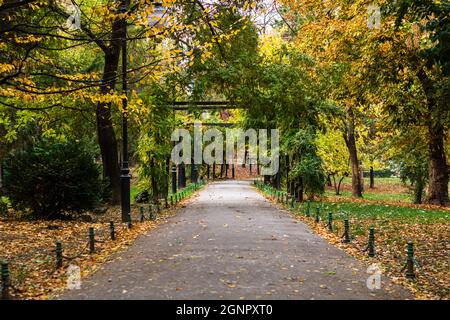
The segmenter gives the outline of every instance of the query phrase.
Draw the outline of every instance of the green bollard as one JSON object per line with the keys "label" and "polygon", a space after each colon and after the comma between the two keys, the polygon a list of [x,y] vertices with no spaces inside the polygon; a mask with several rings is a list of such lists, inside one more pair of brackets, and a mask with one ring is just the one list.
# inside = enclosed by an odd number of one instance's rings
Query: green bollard
{"label": "green bollard", "polygon": [[144,222],[144,209],[143,207],[139,207],[139,213],[140,211],[139,216],[139,220],[141,223]]}
{"label": "green bollard", "polygon": [[[310,217],[311,215],[310,204],[308,201],[308,205],[306,213],[306,217]],[[320,209],[319,205],[317,205],[316,210],[316,217],[319,216],[320,216]]]}
{"label": "green bollard", "polygon": [[9,300],[10,296],[9,295],[9,288],[10,284],[9,273],[9,269],[8,262],[6,261],[2,261],[1,266],[1,270],[2,290],[2,300]]}
{"label": "green bollard", "polygon": [[310,216],[311,202],[310,200],[307,200],[307,204],[306,215],[308,217]]}
{"label": "green bollard", "polygon": [[295,209],[295,197],[293,196],[291,200],[291,209]]}
{"label": "green bollard", "polygon": [[287,192],[286,195],[286,203],[285,201],[286,206],[289,205],[289,196]]}
{"label": "green bollard", "polygon": [[281,202],[280,201],[280,193],[278,190],[277,195],[277,203]]}
{"label": "green bollard", "polygon": [[350,233],[349,221],[350,220],[346,219],[344,221],[344,238],[343,242],[346,243],[350,243],[350,238],[349,231]]}
{"label": "green bollard", "polygon": [[114,221],[110,221],[110,236],[112,241],[116,240],[115,239],[115,230]]}
{"label": "green bollard", "polygon": [[95,228],[91,227],[89,229],[89,246],[90,252],[91,254],[95,252],[95,234],[94,229]]}
{"label": "green bollard", "polygon": [[149,220],[153,220],[154,218],[153,209],[153,205],[151,204],[149,204],[148,211],[148,218]]}
{"label": "green bollard", "polygon": [[56,246],[55,250],[56,254],[56,269],[58,269],[62,268],[63,264],[62,244],[60,241],[56,241]]}
{"label": "green bollard", "polygon": [[407,255],[406,274],[406,278],[409,279],[415,279],[416,276],[414,270],[414,247],[412,242],[408,242],[407,249]]}
{"label": "green bollard", "polygon": [[369,232],[368,250],[368,253],[369,257],[375,257],[375,237],[374,226],[370,227]]}
{"label": "green bollard", "polygon": [[132,228],[132,224],[131,211],[128,216],[128,221],[127,225],[130,230]]}
{"label": "green bollard", "polygon": [[316,212],[315,219],[315,223],[319,223],[320,221],[320,207],[317,207]]}
{"label": "green bollard", "polygon": [[332,223],[333,219],[332,216],[332,212],[329,212],[328,217],[328,227],[329,231],[333,232],[331,231],[333,231],[333,227]]}
{"label": "green bollard", "polygon": [[160,214],[161,213],[161,209],[160,204],[158,201],[156,205],[157,207],[157,214]]}
{"label": "green bollard", "polygon": [[156,217],[154,207],[152,204],[149,212],[149,218],[151,221],[155,221],[156,219]]}

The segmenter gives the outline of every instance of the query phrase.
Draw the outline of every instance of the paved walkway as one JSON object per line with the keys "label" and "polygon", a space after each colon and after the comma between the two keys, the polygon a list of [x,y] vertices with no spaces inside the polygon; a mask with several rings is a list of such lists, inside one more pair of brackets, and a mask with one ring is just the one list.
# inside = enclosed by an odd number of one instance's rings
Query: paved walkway
{"label": "paved walkway", "polygon": [[388,285],[383,277],[383,289],[371,292],[366,286],[367,273],[364,266],[344,252],[332,246],[315,234],[304,224],[295,220],[288,214],[267,201],[247,182],[228,181],[210,184],[189,204],[165,224],[141,237],[127,251],[120,254],[83,282],[81,290],[66,292],[60,299],[403,299],[411,296],[402,289]]}

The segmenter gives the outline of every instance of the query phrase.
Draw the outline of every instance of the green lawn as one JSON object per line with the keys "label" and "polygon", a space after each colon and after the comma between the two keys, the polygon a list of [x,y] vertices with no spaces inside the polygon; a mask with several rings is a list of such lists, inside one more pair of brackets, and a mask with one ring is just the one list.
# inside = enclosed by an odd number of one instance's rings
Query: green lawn
{"label": "green lawn", "polygon": [[[326,219],[328,212],[333,212],[333,220],[342,220],[347,217],[350,219],[363,220],[383,221],[387,219],[392,220],[400,220],[406,223],[419,223],[423,224],[442,223],[448,223],[450,216],[450,211],[438,210],[421,209],[406,207],[389,205],[351,202],[311,202],[311,214],[315,215],[318,206],[320,208],[322,219]],[[307,204],[303,203],[300,208],[301,212],[306,212]]]}
{"label": "green lawn", "polygon": [[[365,189],[363,193],[363,199],[367,200],[376,201],[396,202],[407,203],[412,203],[412,196],[406,187],[399,178],[395,177],[389,178],[375,178],[375,189],[370,189],[368,183],[368,179],[365,180]],[[339,197],[349,198],[353,195],[350,190],[351,188],[351,177],[347,177],[342,181],[341,191]],[[334,189],[328,187],[325,193],[325,196],[330,197],[336,196]]]}
{"label": "green lawn", "polygon": [[[363,194],[363,199],[367,200],[378,201],[389,201],[407,203],[412,203],[411,198],[412,200],[412,195],[408,193],[394,193],[378,192],[374,192],[370,190],[366,190]],[[340,196],[345,197],[351,198],[353,194],[349,191],[341,191]],[[325,196],[330,197],[336,196],[335,192],[331,190],[326,190]]]}

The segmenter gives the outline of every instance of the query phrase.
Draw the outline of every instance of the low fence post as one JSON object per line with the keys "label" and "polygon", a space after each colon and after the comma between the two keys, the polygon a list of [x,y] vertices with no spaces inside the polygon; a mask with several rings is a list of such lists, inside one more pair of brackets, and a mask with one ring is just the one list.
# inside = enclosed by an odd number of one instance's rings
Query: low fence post
{"label": "low fence post", "polygon": [[311,202],[310,200],[307,200],[307,204],[306,215],[308,217],[310,216]]}
{"label": "low fence post", "polygon": [[144,209],[141,205],[141,207],[139,207],[139,220],[141,223],[144,222]]}
{"label": "low fence post", "polygon": [[317,207],[316,211],[315,222],[315,223],[319,223],[320,221],[320,207]]}
{"label": "low fence post", "polygon": [[346,243],[350,243],[350,236],[349,231],[350,233],[349,221],[350,220],[346,219],[344,221],[344,238],[343,242]]}
{"label": "low fence post", "polygon": [[333,231],[333,227],[332,223],[333,221],[332,212],[329,212],[328,217],[328,227],[329,231],[333,232],[331,231]]}
{"label": "low fence post", "polygon": [[369,233],[368,249],[368,253],[369,257],[375,257],[375,233],[373,225],[371,228],[370,226]]}
{"label": "low fence post", "polygon": [[91,254],[95,252],[95,234],[94,229],[95,228],[91,227],[89,229],[89,246],[90,252]]}
{"label": "low fence post", "polygon": [[9,274],[9,266],[7,261],[2,261],[1,264],[1,270],[2,290],[2,300],[9,300],[9,287],[10,283]]}
{"label": "low fence post", "polygon": [[55,250],[56,256],[56,269],[58,269],[62,268],[63,264],[63,255],[62,244],[60,241],[56,241],[56,246]]}
{"label": "low fence post", "polygon": [[149,220],[153,220],[153,205],[151,204],[149,204],[148,209],[148,218]]}
{"label": "low fence post", "polygon": [[157,209],[157,214],[160,214],[161,213],[161,209],[160,204],[158,201],[156,205]]}
{"label": "low fence post", "polygon": [[115,230],[114,221],[110,221],[110,236],[112,241],[116,240],[115,239]]}
{"label": "low fence post", "polygon": [[412,242],[408,242],[407,249],[407,253],[406,278],[409,279],[414,279],[416,276],[414,270],[414,247]]}
{"label": "low fence post", "polygon": [[128,216],[128,221],[127,225],[130,230],[132,227],[132,222],[131,211]]}

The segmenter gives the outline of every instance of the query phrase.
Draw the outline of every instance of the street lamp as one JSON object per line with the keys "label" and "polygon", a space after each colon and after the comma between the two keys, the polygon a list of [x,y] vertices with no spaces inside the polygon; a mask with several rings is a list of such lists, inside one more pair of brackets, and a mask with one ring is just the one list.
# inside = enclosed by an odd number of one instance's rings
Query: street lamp
{"label": "street lamp", "polygon": [[128,94],[127,81],[127,30],[127,23],[125,15],[127,11],[127,1],[124,0],[121,5],[121,12],[124,16],[122,20],[122,37],[121,41],[122,49],[122,92],[123,96],[122,105],[123,108],[122,123],[123,155],[121,171],[121,211],[122,221],[125,222],[131,223],[130,193],[130,182],[131,178],[129,172],[128,136],[128,127],[127,98]]}
{"label": "street lamp", "polygon": [[[127,108],[128,102],[127,98],[128,94],[127,77],[127,23],[125,14],[127,13],[127,0],[123,0],[121,4],[121,13],[123,14],[121,35],[122,59],[122,93],[123,97],[122,104],[123,109],[122,122],[123,157],[122,162],[120,180],[121,178],[121,216],[123,222],[128,222],[131,227],[130,183],[131,177],[130,178],[128,145],[128,117]],[[155,20],[158,24],[162,23],[162,18],[167,11],[161,3],[154,3],[155,9],[152,15],[149,15],[148,20],[150,27],[155,26]]]}

